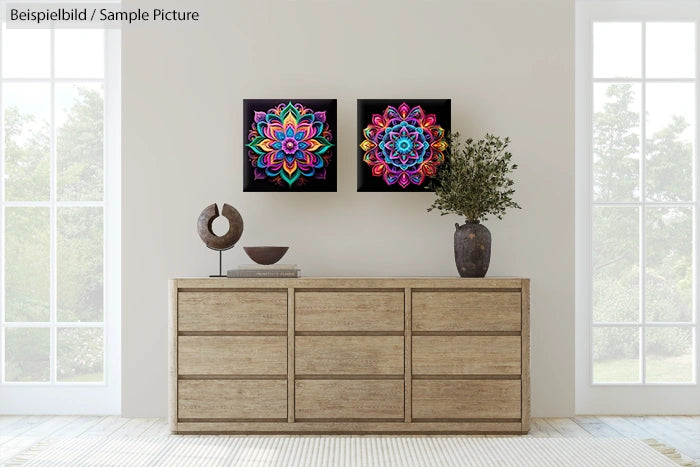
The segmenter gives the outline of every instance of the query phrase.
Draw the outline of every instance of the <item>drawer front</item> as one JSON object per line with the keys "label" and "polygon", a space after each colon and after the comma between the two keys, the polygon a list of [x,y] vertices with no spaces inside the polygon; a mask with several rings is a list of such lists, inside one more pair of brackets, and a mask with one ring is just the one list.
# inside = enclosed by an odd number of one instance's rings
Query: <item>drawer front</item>
{"label": "drawer front", "polygon": [[295,385],[295,418],[301,421],[308,419],[341,419],[348,420],[371,419],[375,420],[388,419],[403,421],[404,409],[404,382],[400,380],[296,380]]}
{"label": "drawer front", "polygon": [[296,292],[295,297],[295,327],[297,331],[404,331],[404,294],[400,292],[381,292]]}
{"label": "drawer front", "polygon": [[412,373],[416,375],[520,375],[521,369],[521,336],[414,336],[412,342]]}
{"label": "drawer front", "polygon": [[521,331],[521,292],[448,292],[414,291],[412,295],[412,331]]}
{"label": "drawer front", "polygon": [[179,380],[178,385],[178,419],[273,419],[277,421],[287,421],[287,381],[267,380],[250,381],[232,380]]}
{"label": "drawer front", "polygon": [[178,326],[180,331],[287,331],[287,293],[279,291],[231,292],[208,291],[206,292],[179,292],[178,297]]}
{"label": "drawer front", "polygon": [[404,336],[296,336],[295,341],[295,370],[297,375],[404,375]]}
{"label": "drawer front", "polygon": [[412,387],[412,415],[414,419],[481,419],[486,418],[521,419],[521,380],[413,380]]}
{"label": "drawer front", "polygon": [[179,336],[178,341],[178,375],[287,375],[287,339],[283,336]]}

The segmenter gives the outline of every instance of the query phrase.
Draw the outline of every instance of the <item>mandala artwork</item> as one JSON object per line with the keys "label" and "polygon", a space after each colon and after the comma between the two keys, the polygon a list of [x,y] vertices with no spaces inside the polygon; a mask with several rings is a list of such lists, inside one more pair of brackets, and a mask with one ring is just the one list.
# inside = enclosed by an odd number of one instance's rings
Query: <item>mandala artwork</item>
{"label": "mandala artwork", "polygon": [[334,139],[335,134],[336,100],[296,100],[286,99],[284,100],[244,100],[245,145],[244,168],[244,191],[335,191],[336,185]]}
{"label": "mandala artwork", "polygon": [[361,164],[358,164],[358,190],[363,191],[405,191],[424,190],[425,181],[436,174],[438,167],[444,163],[447,146],[446,131],[449,131],[449,101],[399,101],[395,103],[386,101],[362,100],[358,103],[358,118],[362,124],[359,146],[361,150]]}

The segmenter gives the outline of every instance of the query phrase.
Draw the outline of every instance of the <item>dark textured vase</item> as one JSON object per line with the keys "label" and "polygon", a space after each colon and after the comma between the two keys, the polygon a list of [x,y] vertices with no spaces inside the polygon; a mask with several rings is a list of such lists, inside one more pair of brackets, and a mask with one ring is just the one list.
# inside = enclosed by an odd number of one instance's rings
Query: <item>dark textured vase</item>
{"label": "dark textured vase", "polygon": [[491,250],[491,235],[489,230],[477,221],[468,221],[463,225],[455,224],[456,230],[454,238],[455,263],[458,271],[461,277],[484,277],[489,269]]}

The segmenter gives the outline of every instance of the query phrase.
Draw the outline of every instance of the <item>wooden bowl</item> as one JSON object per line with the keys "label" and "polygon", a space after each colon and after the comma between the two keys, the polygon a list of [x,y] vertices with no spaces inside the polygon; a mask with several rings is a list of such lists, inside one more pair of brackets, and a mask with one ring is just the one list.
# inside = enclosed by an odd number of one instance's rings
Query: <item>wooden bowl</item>
{"label": "wooden bowl", "polygon": [[288,246],[250,246],[246,247],[244,246],[243,248],[247,255],[256,263],[264,265],[269,265],[278,262],[285,254],[289,248]]}

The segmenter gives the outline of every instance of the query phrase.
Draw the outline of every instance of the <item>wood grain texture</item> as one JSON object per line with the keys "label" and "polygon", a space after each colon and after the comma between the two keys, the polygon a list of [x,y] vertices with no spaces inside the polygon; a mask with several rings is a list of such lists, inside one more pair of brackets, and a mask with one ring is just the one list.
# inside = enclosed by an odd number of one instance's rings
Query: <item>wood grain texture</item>
{"label": "wood grain texture", "polygon": [[412,368],[414,375],[429,374],[427,375],[442,374],[450,375],[461,374],[468,375],[472,374],[483,375],[519,375],[521,371],[521,342],[519,336],[413,336]]}
{"label": "wood grain texture", "polygon": [[470,380],[466,381],[454,380],[414,380],[413,385],[413,420],[424,419],[521,419],[520,380]]}
{"label": "wood grain texture", "polygon": [[256,292],[214,291],[208,293],[194,292],[180,292],[178,297],[179,331],[287,331],[287,292],[261,290]]}
{"label": "wood grain texture", "polygon": [[295,330],[294,332],[296,318],[295,315],[295,293],[293,288],[289,288],[287,294],[287,322],[288,326],[287,331],[287,421],[292,424],[295,420],[294,415],[294,403],[295,393],[294,389],[295,373]]}
{"label": "wood grain texture", "polygon": [[404,292],[405,303],[404,330],[405,334],[404,345],[404,406],[404,421],[409,424],[412,420],[412,357],[412,338],[411,334],[412,324],[412,289],[406,288]]}
{"label": "wood grain texture", "polygon": [[179,385],[179,400],[178,405],[179,419],[287,419],[287,386],[286,381],[265,380],[233,381],[214,381],[180,380]]}
{"label": "wood grain texture", "polygon": [[458,291],[451,292],[433,291],[417,291],[412,294],[412,330],[417,331],[521,331],[521,292],[480,292]]}
{"label": "wood grain texture", "polygon": [[513,278],[464,279],[452,278],[302,278],[298,279],[178,279],[171,282],[170,366],[171,430],[179,432],[290,433],[521,433],[529,430],[529,280]]}
{"label": "wood grain texture", "polygon": [[300,380],[295,382],[295,416],[297,420],[310,419],[396,419],[402,421],[404,416],[404,386],[402,380],[337,380],[333,381],[321,380]]}
{"label": "wood grain texture", "polygon": [[523,286],[521,296],[521,310],[522,316],[521,320],[522,324],[521,335],[521,381],[522,385],[521,390],[522,432],[527,434],[530,428],[531,404],[530,372],[530,279],[523,279]]}
{"label": "wood grain texture", "polygon": [[582,437],[592,437],[592,435],[582,427],[575,422],[574,420],[566,418],[550,418],[546,420],[550,425],[565,437],[571,438]]}
{"label": "wood grain texture", "polygon": [[295,307],[296,331],[403,331],[404,323],[404,294],[400,292],[371,291],[365,292],[312,292],[296,291],[295,296]]}
{"label": "wood grain texture", "polygon": [[298,421],[292,424],[275,422],[240,422],[236,423],[228,422],[179,422],[177,428],[177,433],[204,433],[271,434],[452,434],[456,435],[475,434],[506,434],[519,433],[521,424],[514,422],[418,422],[414,423],[392,422],[371,422],[367,421],[357,422],[340,421],[302,422]]}
{"label": "wood grain texture", "polygon": [[296,336],[295,341],[295,375],[404,375],[404,338],[400,336]]}
{"label": "wood grain texture", "polygon": [[102,420],[85,431],[80,436],[81,438],[90,437],[95,437],[110,436],[129,421],[129,419],[116,416],[106,416]]}
{"label": "wood grain texture", "polygon": [[287,373],[287,339],[283,336],[179,336],[178,344],[179,375],[262,375],[271,374],[278,375]]}
{"label": "wood grain texture", "polygon": [[169,336],[169,354],[168,358],[169,366],[168,370],[169,378],[169,383],[168,387],[169,391],[168,398],[169,410],[168,417],[169,427],[171,431],[176,430],[178,415],[177,411],[178,403],[178,362],[177,358],[178,352],[177,332],[178,326],[178,292],[176,280],[169,280],[168,284],[169,290],[169,294],[168,298],[169,304],[168,330]]}
{"label": "wood grain texture", "polygon": [[11,465],[21,465],[25,462],[16,462],[9,460],[34,445],[38,440],[53,437],[53,434],[61,430],[78,417],[64,417],[50,416],[40,418],[30,418],[26,420],[32,422],[31,427],[17,435],[10,434],[6,434],[8,430],[0,430],[0,465],[4,466]]}
{"label": "wood grain texture", "polygon": [[293,288],[298,291],[302,289],[341,288],[364,289],[404,288],[408,287],[414,289],[450,288],[461,289],[506,289],[520,289],[522,285],[522,279],[513,277],[466,278],[446,277],[427,278],[423,277],[405,277],[397,278],[377,277],[373,278],[359,277],[304,277],[300,278],[220,278],[215,279],[201,278],[178,278],[178,288],[183,289],[255,289],[259,288],[280,289]]}

